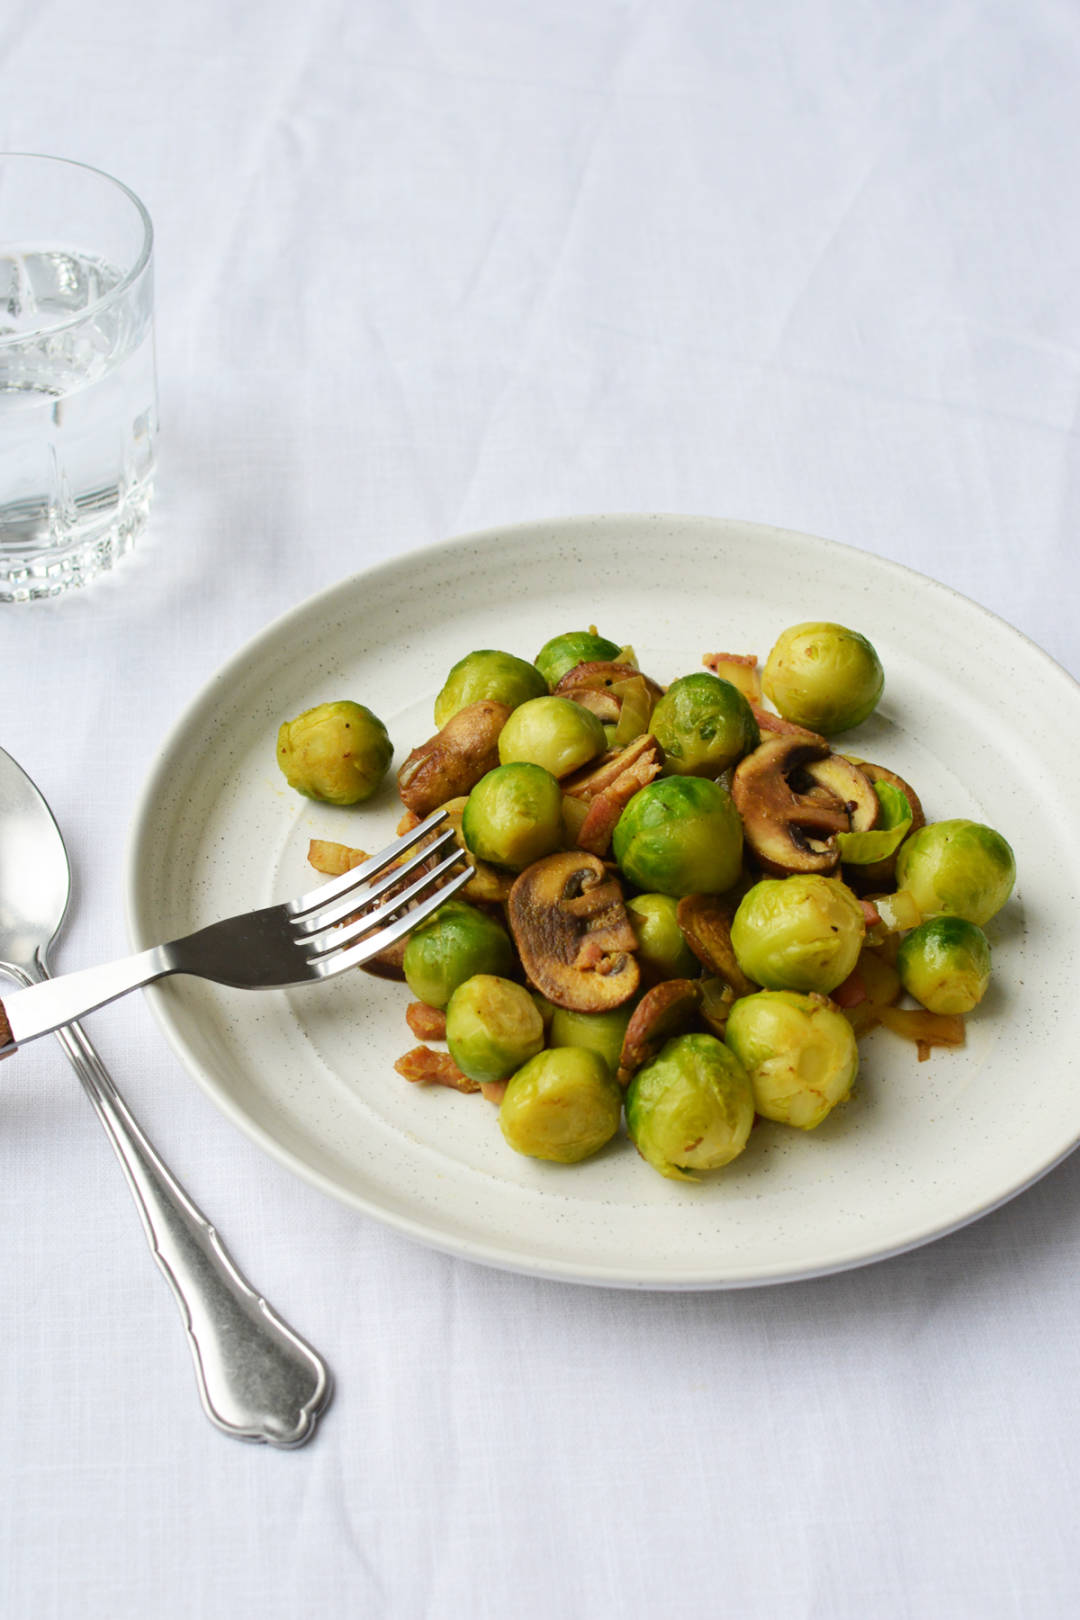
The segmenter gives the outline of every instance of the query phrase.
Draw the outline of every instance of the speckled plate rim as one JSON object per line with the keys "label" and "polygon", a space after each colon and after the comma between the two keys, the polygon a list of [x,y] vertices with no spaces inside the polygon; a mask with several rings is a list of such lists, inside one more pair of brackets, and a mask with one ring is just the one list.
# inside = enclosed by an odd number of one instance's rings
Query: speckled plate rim
{"label": "speckled plate rim", "polygon": [[[915,592],[952,618],[967,619],[995,638],[1008,637],[1016,655],[1057,702],[1073,708],[1074,725],[1080,725],[1080,685],[1035,642],[972,600],[900,563],[831,540],[745,521],[680,514],[606,514],[520,522],[444,539],[381,563],[327,587],[282,614],[254,636],[225,663],[180,715],[150,769],[135,811],[128,842],[125,893],[128,928],[135,949],[156,942],[147,929],[146,876],[155,854],[159,800],[179,757],[201,737],[222,696],[252,661],[273,646],[287,646],[298,630],[332,608],[343,589],[422,577],[429,562],[479,547],[591,536],[604,526],[657,524],[668,533],[710,531],[755,547],[774,541],[802,546],[818,560],[841,569],[862,568],[900,591]],[[427,1246],[502,1270],[563,1281],[626,1288],[665,1290],[717,1290],[815,1279],[898,1256],[958,1230],[1006,1204],[1060,1164],[1080,1142],[1080,1103],[1063,1126],[1054,1148],[1013,1178],[998,1181],[951,1219],[897,1229],[890,1242],[852,1243],[807,1263],[762,1265],[746,1270],[688,1265],[653,1271],[630,1264],[620,1267],[580,1264],[570,1252],[553,1261],[505,1243],[468,1240],[347,1189],[287,1149],[234,1101],[220,1075],[193,1053],[166,985],[146,992],[155,1015],[185,1067],[226,1116],[267,1153],[321,1191]]]}

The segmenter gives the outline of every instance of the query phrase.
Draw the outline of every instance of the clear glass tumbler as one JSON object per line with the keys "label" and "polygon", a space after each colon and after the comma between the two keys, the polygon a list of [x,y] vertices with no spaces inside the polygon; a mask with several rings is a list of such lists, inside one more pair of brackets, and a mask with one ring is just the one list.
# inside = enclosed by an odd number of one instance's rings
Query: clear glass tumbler
{"label": "clear glass tumbler", "polygon": [[129,549],[146,522],[153,491],[157,414],[153,319],[153,226],[143,203],[122,183],[86,165],[42,155],[0,153],[0,602],[54,596],[93,577]]}

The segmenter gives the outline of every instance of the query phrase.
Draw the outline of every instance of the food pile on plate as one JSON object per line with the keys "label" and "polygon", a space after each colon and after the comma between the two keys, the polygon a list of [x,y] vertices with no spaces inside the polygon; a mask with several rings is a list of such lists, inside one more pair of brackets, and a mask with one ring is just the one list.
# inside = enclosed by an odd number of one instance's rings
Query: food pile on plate
{"label": "food pile on plate", "polygon": [[[1009,899],[1016,875],[1012,850],[997,830],[964,818],[927,823],[916,789],[891,770],[832,743],[867,719],[880,701],[885,681],[877,651],[862,634],[834,623],[803,623],[782,632],[760,670],[755,655],[706,654],[702,667],[665,686],[639,668],[634,652],[590,630],[556,635],[532,661],[498,650],[472,651],[452,667],[434,705],[435,734],[409,754],[397,776],[405,832],[441,807],[475,866],[470,883],[369,969],[405,980],[414,998],[405,1017],[421,1042],[395,1065],[404,1078],[482,1093],[498,1105],[502,1136],[515,1151],[570,1164],[601,1151],[624,1123],[641,1156],[665,1177],[688,1181],[722,1168],[743,1152],[756,1116],[812,1131],[850,1095],[859,1068],[859,1039],[881,1024],[914,1041],[921,1060],[936,1046],[957,1046],[990,981],[990,947],[983,927]],[[317,800],[354,806],[375,793],[394,756],[387,730],[370,710],[353,701],[324,703],[281,725],[277,758],[291,786]],[[339,873],[368,858],[352,844],[313,840],[309,859],[320,872]]]}

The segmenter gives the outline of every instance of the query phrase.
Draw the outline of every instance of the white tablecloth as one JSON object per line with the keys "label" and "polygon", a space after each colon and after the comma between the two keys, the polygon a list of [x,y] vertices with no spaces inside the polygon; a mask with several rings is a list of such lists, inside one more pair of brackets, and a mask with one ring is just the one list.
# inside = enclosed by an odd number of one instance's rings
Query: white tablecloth
{"label": "white tablecloth", "polygon": [[[124,952],[123,851],[137,795],[161,739],[210,674],[273,616],[339,577],[437,538],[519,518],[640,509],[746,517],[828,536],[912,565],[996,610],[1077,674],[1080,366],[1080,16],[1060,0],[808,0],[530,0],[356,0],[356,4],[10,0],[0,17],[0,147],[57,152],[120,174],[145,198],[157,225],[160,492],[147,538],[115,574],[65,600],[0,610],[1,742],[42,785],[68,838],[78,893],[55,965],[75,967]],[[833,1279],[743,1292],[668,1296],[592,1290],[496,1273],[422,1248],[326,1198],[258,1151],[189,1080],[139,996],[96,1015],[91,1032],[142,1121],[260,1287],[333,1363],[338,1393],[313,1444],[290,1454],[223,1439],[199,1412],[187,1347],[104,1136],[52,1040],[4,1065],[0,1107],[0,1609],[6,1620],[550,1617],[700,1613],[783,1620],[1044,1617],[1075,1614],[1080,1161],[1073,1159],[998,1213],[924,1250]]]}

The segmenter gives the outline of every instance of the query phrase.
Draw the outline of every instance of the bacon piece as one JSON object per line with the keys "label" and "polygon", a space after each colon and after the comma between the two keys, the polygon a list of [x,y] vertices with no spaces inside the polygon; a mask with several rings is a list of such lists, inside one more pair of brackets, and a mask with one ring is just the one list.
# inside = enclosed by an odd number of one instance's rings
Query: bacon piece
{"label": "bacon piece", "polygon": [[480,1091],[488,1100],[497,1106],[501,1105],[504,1096],[509,1082],[508,1080],[480,1082]]}
{"label": "bacon piece", "polygon": [[867,932],[882,924],[883,919],[875,904],[871,901],[864,899],[860,899],[859,903],[863,913],[864,921]]}
{"label": "bacon piece", "polygon": [[831,992],[831,999],[836,1006],[842,1009],[852,1008],[868,1000],[868,991],[857,967],[844,981]]}
{"label": "bacon piece", "polygon": [[419,1001],[409,1003],[406,1009],[406,1020],[412,1033],[421,1041],[441,1041],[446,1039],[446,1014],[444,1009],[436,1008]]}
{"label": "bacon piece", "polygon": [[613,785],[623,773],[635,766],[642,756],[655,757],[659,762],[660,752],[656,737],[646,734],[635,739],[624,748],[611,751],[603,756],[599,764],[593,764],[565,779],[562,785],[565,794],[589,802],[597,795]]}
{"label": "bacon piece", "polygon": [[451,1088],[464,1093],[474,1093],[480,1091],[480,1085],[463,1074],[448,1054],[436,1052],[424,1046],[419,1046],[399,1058],[394,1065],[395,1070],[410,1082],[435,1084]]}
{"label": "bacon piece", "polygon": [[[661,767],[659,747],[653,737],[640,740],[653,744],[651,748],[637,749],[628,765],[607,785],[592,795],[587,813],[575,840],[577,847],[601,857],[608,853],[615,827],[626,805],[633,796],[659,774]],[[632,745],[623,753],[632,753],[637,745]]]}
{"label": "bacon piece", "polygon": [[363,850],[330,840],[312,839],[309,843],[307,860],[314,870],[329,876],[341,875],[366,861],[371,857]]}

